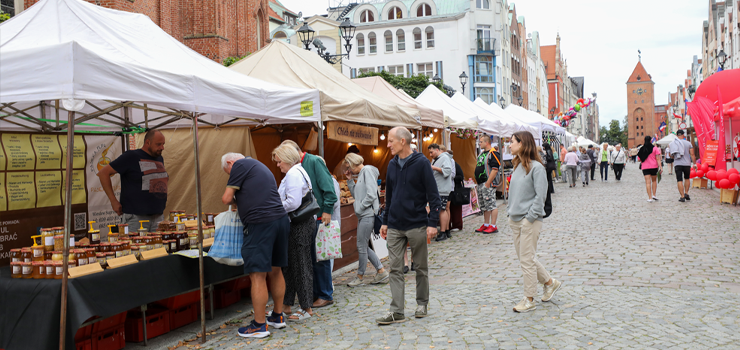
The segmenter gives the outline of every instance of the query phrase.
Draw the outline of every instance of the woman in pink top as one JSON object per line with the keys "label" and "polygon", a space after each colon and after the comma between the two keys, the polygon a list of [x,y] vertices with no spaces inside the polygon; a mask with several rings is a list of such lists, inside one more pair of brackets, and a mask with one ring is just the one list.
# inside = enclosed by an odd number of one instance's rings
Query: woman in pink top
{"label": "woman in pink top", "polygon": [[645,136],[644,143],[637,155],[641,162],[641,167],[645,180],[645,184],[648,197],[647,202],[657,201],[656,193],[657,187],[657,176],[660,171],[662,174],[661,154],[660,149],[652,144],[650,136]]}
{"label": "woman in pink top", "polygon": [[564,156],[564,161],[566,165],[566,171],[568,172],[568,176],[570,181],[570,188],[575,187],[575,184],[577,168],[578,158],[575,152],[575,146],[571,146],[568,153]]}

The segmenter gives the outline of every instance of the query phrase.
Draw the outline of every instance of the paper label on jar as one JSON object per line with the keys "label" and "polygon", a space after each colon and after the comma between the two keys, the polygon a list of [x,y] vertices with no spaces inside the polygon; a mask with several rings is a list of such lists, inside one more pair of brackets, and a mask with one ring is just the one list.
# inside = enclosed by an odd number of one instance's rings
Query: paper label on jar
{"label": "paper label on jar", "polygon": [[116,258],[122,257],[123,255],[123,251],[116,251],[115,254]]}
{"label": "paper label on jar", "polygon": [[209,222],[213,222],[213,215],[208,215],[207,220]]}
{"label": "paper label on jar", "polygon": [[175,242],[171,242],[170,245],[170,251],[175,251],[177,246],[177,243]]}
{"label": "paper label on jar", "polygon": [[15,275],[21,274],[21,266],[14,265],[16,266],[12,266],[12,274]]}
{"label": "paper label on jar", "polygon": [[45,273],[45,267],[43,266],[39,266],[39,274],[44,275]]}
{"label": "paper label on jar", "polygon": [[88,260],[88,264],[92,264],[96,262],[97,262],[97,261],[96,257],[89,257]]}
{"label": "paper label on jar", "polygon": [[89,259],[86,258],[80,258],[82,259],[78,259],[78,266],[86,265],[87,264],[87,260]]}
{"label": "paper label on jar", "polygon": [[13,258],[12,257],[11,262],[18,262],[21,260],[18,258]]}
{"label": "paper label on jar", "polygon": [[69,246],[72,247],[76,246],[75,245],[75,239],[74,237],[70,237],[70,242]]}
{"label": "paper label on jar", "polygon": [[26,275],[28,274],[32,274],[32,267],[30,266],[22,266],[22,274]]}
{"label": "paper label on jar", "polygon": [[44,253],[44,251],[40,249],[33,249],[33,256],[36,257],[42,257]]}
{"label": "paper label on jar", "polygon": [[55,274],[58,275],[62,275],[63,273],[63,267],[61,266],[55,266]]}
{"label": "paper label on jar", "polygon": [[46,275],[49,275],[50,276],[54,274],[54,267],[52,266],[46,266]]}
{"label": "paper label on jar", "polygon": [[95,241],[99,241],[100,239],[100,234],[98,233],[93,233],[92,236],[92,240]]}
{"label": "paper label on jar", "polygon": [[52,246],[54,245],[53,240],[53,236],[46,236],[48,237],[44,237],[44,245],[47,246]]}
{"label": "paper label on jar", "polygon": [[162,248],[162,244],[155,244],[154,249],[157,249]]}
{"label": "paper label on jar", "polygon": [[188,240],[187,238],[184,238],[180,239],[180,245],[184,246],[184,245],[188,244]]}
{"label": "paper label on jar", "polygon": [[32,262],[32,258],[25,258],[23,262],[27,262],[28,263]]}
{"label": "paper label on jar", "polygon": [[127,236],[129,231],[128,230],[128,226],[125,226],[124,228],[124,232]]}

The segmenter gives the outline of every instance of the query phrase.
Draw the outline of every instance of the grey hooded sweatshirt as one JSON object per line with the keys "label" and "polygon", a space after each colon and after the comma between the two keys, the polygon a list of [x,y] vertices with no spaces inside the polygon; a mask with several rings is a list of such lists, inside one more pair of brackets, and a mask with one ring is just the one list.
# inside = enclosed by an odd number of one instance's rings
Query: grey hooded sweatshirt
{"label": "grey hooded sweatshirt", "polygon": [[356,182],[353,179],[347,180],[348,187],[355,201],[353,205],[355,212],[358,217],[373,217],[378,211],[379,207],[379,203],[377,181],[379,175],[379,171],[375,166],[365,165],[359,173]]}

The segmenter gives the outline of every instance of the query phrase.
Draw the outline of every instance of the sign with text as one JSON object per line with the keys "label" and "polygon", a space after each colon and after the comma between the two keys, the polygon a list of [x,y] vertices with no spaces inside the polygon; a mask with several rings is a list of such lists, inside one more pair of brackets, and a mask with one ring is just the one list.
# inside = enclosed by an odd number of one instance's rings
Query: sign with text
{"label": "sign with text", "polygon": [[715,166],[716,161],[717,157],[718,147],[718,141],[716,140],[709,140],[706,142],[705,163],[706,164],[710,166]]}
{"label": "sign with text", "polygon": [[336,141],[360,144],[365,145],[377,146],[378,142],[378,129],[373,127],[367,127],[350,123],[342,122],[327,122],[327,132],[328,138]]}

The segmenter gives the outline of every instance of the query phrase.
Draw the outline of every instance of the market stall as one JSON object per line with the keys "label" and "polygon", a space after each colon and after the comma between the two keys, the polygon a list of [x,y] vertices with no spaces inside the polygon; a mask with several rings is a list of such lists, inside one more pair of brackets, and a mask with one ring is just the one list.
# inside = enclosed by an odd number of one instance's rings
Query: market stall
{"label": "market stall", "polygon": [[[99,168],[132,145],[124,136],[142,132],[147,128],[192,128],[193,161],[185,173],[170,175],[194,178],[194,188],[180,189],[195,203],[196,213],[203,213],[200,183],[199,126],[248,125],[318,121],[321,117],[318,91],[282,87],[233,73],[219,64],[196,53],[168,35],[144,15],[106,9],[80,0],[42,0],[0,26],[0,124],[5,158],[0,159],[1,192],[11,194],[0,198],[3,229],[10,234],[2,248],[30,245],[39,225],[53,224],[61,235],[61,282],[45,284],[36,298],[59,298],[60,313],[50,309],[47,319],[40,320],[29,313],[14,319],[0,318],[0,348],[75,348],[74,336],[81,318],[73,312],[79,305],[69,284],[71,236],[84,235],[89,217],[99,215],[99,225],[109,224],[116,219],[100,200],[100,190],[96,175]],[[192,264],[191,277],[199,270],[200,314],[204,315],[204,286],[207,279],[202,252],[204,232],[202,220],[193,220],[196,226],[197,268]],[[3,267],[0,288],[3,301],[17,299],[18,288],[34,281],[4,279],[9,268]],[[50,330],[28,338],[18,329],[37,329],[40,322]],[[158,293],[153,290],[147,301],[155,301]],[[104,303],[112,301],[104,298],[85,302]],[[209,159],[207,167],[221,166]],[[13,305],[5,303],[2,315]],[[106,276],[111,271],[100,271],[98,276]],[[9,262],[4,254],[0,266]],[[182,150],[182,144],[171,145]],[[120,281],[133,284],[137,281]]]}

